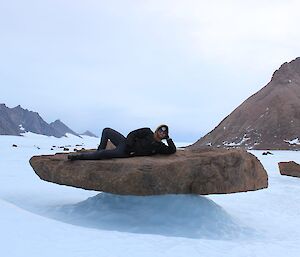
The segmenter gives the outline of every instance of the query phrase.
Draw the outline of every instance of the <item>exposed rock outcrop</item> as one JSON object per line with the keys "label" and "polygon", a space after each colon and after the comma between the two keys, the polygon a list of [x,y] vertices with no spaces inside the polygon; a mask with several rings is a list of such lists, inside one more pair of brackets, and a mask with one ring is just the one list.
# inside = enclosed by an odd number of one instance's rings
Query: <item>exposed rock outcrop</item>
{"label": "exposed rock outcrop", "polygon": [[284,175],[296,177],[300,177],[300,165],[293,161],[289,161],[289,162],[278,162],[279,168],[281,175]]}
{"label": "exposed rock outcrop", "polygon": [[285,63],[274,73],[270,82],[264,87],[245,101],[229,115],[214,129],[191,146],[192,150],[209,146],[216,147],[240,147],[250,149],[300,149],[300,79],[300,58],[297,58],[289,63]]}
{"label": "exposed rock outcrop", "polygon": [[268,187],[268,179],[267,174],[262,165],[256,157],[249,153],[243,150],[212,149],[195,151],[181,150],[175,154],[167,156],[160,155],[145,157],[124,158],[107,160],[88,161],[84,160],[76,161],[67,161],[67,154],[62,154],[39,156],[34,156],[30,159],[30,163],[37,175],[42,179],[51,182],[59,184],[124,195],[147,195],[170,194],[202,194],[200,195],[241,192],[260,189]]}

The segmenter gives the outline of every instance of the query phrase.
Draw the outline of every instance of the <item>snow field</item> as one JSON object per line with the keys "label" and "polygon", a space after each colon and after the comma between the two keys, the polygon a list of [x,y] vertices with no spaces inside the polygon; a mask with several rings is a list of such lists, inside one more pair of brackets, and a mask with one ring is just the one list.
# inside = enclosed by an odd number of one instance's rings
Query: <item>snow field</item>
{"label": "snow field", "polygon": [[[49,150],[53,146],[71,145],[70,150],[77,144],[82,144],[86,148],[96,148],[100,139],[87,137],[82,139],[72,136],[60,139],[27,133],[24,137],[0,136],[0,246],[0,256],[76,256],[80,257],[91,256],[115,257],[120,256],[173,256],[252,256],[299,256],[300,250],[299,214],[300,192],[300,179],[280,175],[277,162],[293,160],[300,163],[300,152],[280,151],[272,151],[273,155],[262,156],[262,151],[249,151],[259,158],[269,175],[269,189],[252,192],[223,195],[197,196],[193,195],[171,195],[142,197],[128,196],[121,196],[57,185],[40,180],[31,168],[28,161],[32,155],[52,154],[63,149]],[[11,147],[14,143],[19,147]]]}

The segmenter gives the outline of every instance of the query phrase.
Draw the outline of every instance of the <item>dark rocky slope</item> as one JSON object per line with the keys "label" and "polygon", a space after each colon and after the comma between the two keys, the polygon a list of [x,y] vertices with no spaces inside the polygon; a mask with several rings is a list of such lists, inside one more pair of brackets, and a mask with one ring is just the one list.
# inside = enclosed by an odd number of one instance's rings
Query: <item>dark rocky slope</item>
{"label": "dark rocky slope", "polygon": [[264,87],[245,101],[229,115],[214,129],[190,147],[194,149],[210,146],[217,147],[241,147],[249,149],[300,149],[300,58],[298,58],[288,63],[284,63],[273,75],[271,81]]}

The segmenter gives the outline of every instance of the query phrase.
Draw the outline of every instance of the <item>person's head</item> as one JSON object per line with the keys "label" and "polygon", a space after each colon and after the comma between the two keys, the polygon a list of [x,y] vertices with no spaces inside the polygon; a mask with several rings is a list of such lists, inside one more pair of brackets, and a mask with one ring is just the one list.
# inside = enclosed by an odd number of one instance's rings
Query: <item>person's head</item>
{"label": "person's head", "polygon": [[159,126],[158,126],[155,131],[155,137],[160,140],[164,139],[168,137],[168,134],[169,130],[167,125],[163,124]]}

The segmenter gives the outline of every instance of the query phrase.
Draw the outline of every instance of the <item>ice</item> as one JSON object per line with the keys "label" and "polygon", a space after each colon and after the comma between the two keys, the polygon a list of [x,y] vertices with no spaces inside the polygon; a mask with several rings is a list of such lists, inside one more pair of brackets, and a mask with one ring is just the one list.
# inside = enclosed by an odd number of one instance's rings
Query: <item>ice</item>
{"label": "ice", "polygon": [[[263,164],[269,175],[269,188],[252,192],[207,196],[189,195],[135,196],[123,196],[80,189],[48,183],[39,179],[29,165],[29,158],[34,155],[46,154],[64,151],[60,148],[51,149],[52,145],[59,146],[71,145],[73,149],[78,143],[87,148],[96,148],[99,142],[97,138],[85,137],[81,138],[69,135],[61,139],[28,133],[23,136],[0,136],[0,228],[1,256],[28,256],[32,257],[39,256],[77,257],[96,256],[114,257],[119,256],[142,257],[213,256],[219,257],[270,256],[300,256],[300,218],[300,178],[280,176],[277,162],[293,160],[300,164],[300,151],[272,151],[273,155],[262,155],[262,151],[251,151]],[[14,143],[19,147],[11,147]]]}

